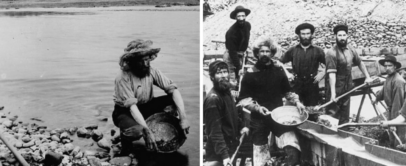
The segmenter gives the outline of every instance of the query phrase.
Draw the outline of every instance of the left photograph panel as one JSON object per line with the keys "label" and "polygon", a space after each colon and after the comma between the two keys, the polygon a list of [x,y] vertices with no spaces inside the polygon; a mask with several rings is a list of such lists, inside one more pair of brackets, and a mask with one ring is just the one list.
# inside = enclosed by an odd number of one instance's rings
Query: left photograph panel
{"label": "left photograph panel", "polygon": [[123,0],[58,0],[36,0],[30,1],[16,0],[0,2],[0,145],[0,165],[41,165],[45,166],[62,165],[135,165],[159,166],[163,165],[192,166],[199,165],[200,113],[200,70],[200,13],[199,0],[160,1],[156,0],[137,1]]}

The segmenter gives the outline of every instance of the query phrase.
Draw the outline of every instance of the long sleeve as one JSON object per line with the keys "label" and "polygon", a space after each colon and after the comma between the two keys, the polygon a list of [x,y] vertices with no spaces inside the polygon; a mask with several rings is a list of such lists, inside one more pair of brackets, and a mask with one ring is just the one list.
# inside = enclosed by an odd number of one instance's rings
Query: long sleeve
{"label": "long sleeve", "polygon": [[206,126],[206,133],[213,144],[214,146],[214,150],[217,155],[221,155],[222,159],[228,158],[229,156],[228,151],[229,149],[225,141],[225,137],[223,134],[221,121],[223,117],[220,116],[219,112],[221,108],[220,106],[219,108],[219,99],[216,97],[211,97],[205,101],[204,106],[204,119]]}
{"label": "long sleeve", "polygon": [[396,79],[395,86],[392,90],[394,98],[393,99],[392,104],[391,111],[395,111],[398,112],[402,107],[404,102],[405,96],[405,83],[404,85],[403,81],[397,81]]}
{"label": "long sleeve", "polygon": [[[383,93],[384,89],[383,87],[382,89],[377,92],[376,97],[376,101],[381,101],[385,98],[383,98],[384,94],[383,96],[384,92]],[[385,87],[385,86],[386,85],[382,86]]]}

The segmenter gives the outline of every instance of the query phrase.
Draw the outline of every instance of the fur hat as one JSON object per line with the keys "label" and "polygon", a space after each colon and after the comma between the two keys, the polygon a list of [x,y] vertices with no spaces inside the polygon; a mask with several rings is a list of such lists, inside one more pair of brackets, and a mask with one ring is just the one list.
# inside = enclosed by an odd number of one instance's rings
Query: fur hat
{"label": "fur hat", "polygon": [[335,34],[339,33],[337,32],[343,30],[347,33],[348,33],[348,26],[343,24],[338,24],[340,25],[336,25],[333,30],[334,34]]}
{"label": "fur hat", "polygon": [[210,62],[209,69],[209,73],[210,77],[214,77],[214,76],[218,70],[219,67],[224,67],[228,69],[228,67],[227,63],[226,63],[223,61],[218,60],[216,61],[215,61],[211,63]]}
{"label": "fur hat", "polygon": [[300,34],[300,30],[306,29],[310,29],[312,34],[314,33],[315,29],[315,28],[312,24],[308,23],[303,23],[299,25],[298,25],[295,30],[295,32],[298,36]]}

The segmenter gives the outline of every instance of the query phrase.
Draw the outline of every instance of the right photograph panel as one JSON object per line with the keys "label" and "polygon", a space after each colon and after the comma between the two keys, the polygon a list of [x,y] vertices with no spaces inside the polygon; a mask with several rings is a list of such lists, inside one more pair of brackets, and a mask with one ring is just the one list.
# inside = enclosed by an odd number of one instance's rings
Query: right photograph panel
{"label": "right photograph panel", "polygon": [[203,81],[203,162],[205,166],[229,165],[238,166],[291,166],[374,165],[406,165],[406,68],[406,0],[271,0],[203,0],[203,71],[201,77]]}

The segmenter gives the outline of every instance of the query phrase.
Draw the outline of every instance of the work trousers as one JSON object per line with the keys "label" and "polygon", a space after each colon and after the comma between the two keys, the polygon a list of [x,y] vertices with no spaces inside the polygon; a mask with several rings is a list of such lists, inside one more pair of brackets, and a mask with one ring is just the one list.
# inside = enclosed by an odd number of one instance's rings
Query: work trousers
{"label": "work trousers", "polygon": [[[120,133],[122,149],[121,152],[122,155],[127,155],[131,152],[132,146],[132,141],[140,139],[143,135],[143,127],[137,122],[135,120],[131,114],[130,108],[122,107],[116,104],[112,116],[113,121],[114,125],[120,128]],[[152,99],[149,103],[141,104],[137,105],[138,108],[145,120],[152,115],[156,113],[163,112],[167,106],[175,105],[175,104],[171,96],[167,95],[166,96],[162,96]],[[125,135],[122,133],[132,133],[129,135]]]}

